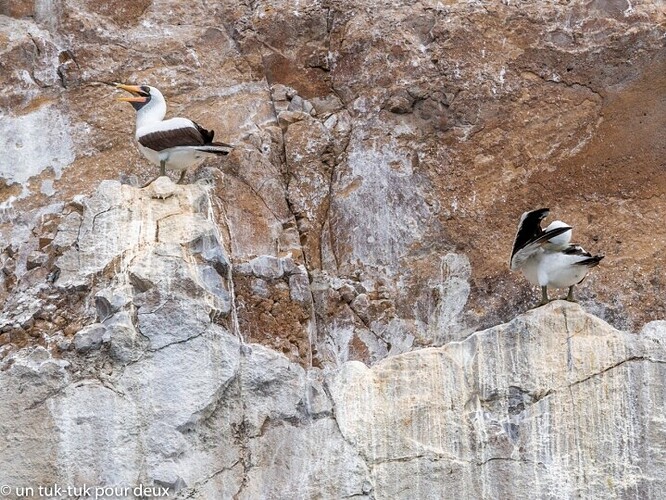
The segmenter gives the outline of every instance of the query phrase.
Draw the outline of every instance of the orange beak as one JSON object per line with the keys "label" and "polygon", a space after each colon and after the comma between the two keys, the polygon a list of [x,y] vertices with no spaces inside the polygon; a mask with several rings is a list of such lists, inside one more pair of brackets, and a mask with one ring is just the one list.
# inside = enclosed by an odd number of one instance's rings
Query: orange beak
{"label": "orange beak", "polygon": [[115,87],[119,89],[124,90],[132,94],[132,97],[121,97],[117,98],[118,101],[129,102],[146,102],[147,98],[141,95],[142,94],[141,87],[134,85],[127,85],[119,83],[114,83]]}

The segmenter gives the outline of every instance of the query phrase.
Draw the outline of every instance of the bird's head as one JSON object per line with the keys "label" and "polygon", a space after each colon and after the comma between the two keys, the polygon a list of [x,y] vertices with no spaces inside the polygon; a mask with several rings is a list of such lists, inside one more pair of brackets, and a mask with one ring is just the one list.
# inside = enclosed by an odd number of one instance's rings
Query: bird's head
{"label": "bird's head", "polygon": [[128,85],[119,83],[115,83],[116,88],[126,91],[132,95],[118,98],[119,101],[129,102],[137,112],[152,101],[150,100],[159,100],[163,101],[164,99],[159,90],[154,87],[146,85]]}
{"label": "bird's head", "polygon": [[557,220],[552,222],[546,227],[545,232],[556,229],[563,228],[569,229],[560,234],[550,238],[546,244],[546,248],[554,249],[554,250],[566,248],[569,244],[571,240],[572,236],[572,227],[565,223],[559,220]]}

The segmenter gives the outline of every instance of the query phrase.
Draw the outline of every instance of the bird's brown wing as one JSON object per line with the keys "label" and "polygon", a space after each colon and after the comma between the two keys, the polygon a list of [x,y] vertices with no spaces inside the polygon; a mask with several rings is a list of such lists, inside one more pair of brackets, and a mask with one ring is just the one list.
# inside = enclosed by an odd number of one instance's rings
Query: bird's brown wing
{"label": "bird's brown wing", "polygon": [[160,151],[171,148],[181,146],[200,146],[206,144],[205,139],[199,129],[194,127],[184,127],[180,128],[153,132],[144,135],[138,138],[138,142],[145,147],[155,151]]}
{"label": "bird's brown wing", "polygon": [[205,145],[234,148],[229,144],[221,142],[212,142],[215,134],[215,130],[208,130],[202,127],[196,122],[192,121],[195,126],[201,135],[204,141]]}

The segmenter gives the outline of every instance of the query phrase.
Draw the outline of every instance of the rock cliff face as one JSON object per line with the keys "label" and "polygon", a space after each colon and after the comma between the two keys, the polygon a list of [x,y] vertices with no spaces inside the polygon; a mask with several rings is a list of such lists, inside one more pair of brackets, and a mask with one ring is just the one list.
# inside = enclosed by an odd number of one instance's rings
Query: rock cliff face
{"label": "rock cliff face", "polygon": [[[666,78],[663,6],[658,2],[583,0],[535,5],[511,2],[260,1],[183,3],[178,1],[0,0],[0,431],[0,479],[12,486],[163,484],[183,498],[369,498],[512,497],[663,497],[664,390],[664,245]],[[171,116],[186,115],[216,131],[216,138],[238,145],[226,159],[209,161],[179,186],[163,177],[143,190],[137,186],[157,174],[132,145],[134,111],[117,101],[108,81],[151,83],[166,94]],[[540,205],[575,227],[574,240],[607,257],[580,287],[581,307],[560,302],[526,313],[535,293],[522,277],[508,273],[507,262],[518,216]]]}
{"label": "rock cliff face", "polygon": [[[0,430],[7,438],[0,446],[0,478],[13,487],[54,484],[119,486],[156,485],[171,488],[179,498],[437,498],[461,495],[465,498],[554,497],[623,497],[658,498],[666,491],[664,461],[666,434],[662,419],[666,404],[666,321],[650,322],[638,335],[621,332],[575,305],[559,301],[517,317],[514,321],[442,345],[391,356],[370,367],[358,361],[340,362],[336,341],[316,343],[315,287],[309,287],[306,269],[289,257],[258,257],[235,266],[228,257],[229,235],[214,206],[215,178],[180,187],[163,176],[144,190],[112,181],[103,181],[94,195],[66,205],[48,243],[27,257],[28,270],[16,286],[0,320],[5,328],[0,375]],[[287,337],[269,327],[277,320],[294,323]],[[270,297],[270,306],[245,302],[252,294]],[[265,314],[265,332],[254,331]],[[322,370],[314,364],[328,354]]]}

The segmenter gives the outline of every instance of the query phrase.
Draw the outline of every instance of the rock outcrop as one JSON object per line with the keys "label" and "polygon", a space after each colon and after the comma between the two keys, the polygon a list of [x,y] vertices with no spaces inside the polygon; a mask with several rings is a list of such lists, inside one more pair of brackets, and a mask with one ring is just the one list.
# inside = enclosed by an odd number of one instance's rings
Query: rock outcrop
{"label": "rock outcrop", "polygon": [[599,319],[584,312],[579,306],[557,301],[518,317],[509,323],[473,334],[464,340],[393,357],[369,368],[357,362],[348,362],[330,383],[336,418],[343,435],[365,459],[371,471],[372,484],[378,498],[659,498],[666,486],[659,457],[665,452],[665,432],[661,416],[666,400],[663,391],[654,387],[666,373],[666,321],[651,322],[639,335],[618,332]]}
{"label": "rock outcrop", "polygon": [[[205,217],[179,215],[169,222],[176,231],[162,241],[157,228],[170,219],[167,210],[154,210],[136,228],[134,245],[116,248],[124,260],[70,248],[57,262],[87,261],[88,282],[102,289],[95,294],[95,322],[76,333],[71,346],[61,338],[55,345],[28,347],[6,353],[0,369],[0,430],[6,438],[0,446],[0,477],[12,487],[51,484],[119,486],[158,485],[171,488],[176,498],[470,498],[660,498],[666,490],[664,463],[666,433],[662,418],[666,405],[666,321],[651,322],[638,334],[622,333],[573,304],[558,301],[520,316],[509,323],[475,333],[459,341],[389,357],[370,367],[353,360],[332,371],[306,367],[271,349],[243,340],[233,322],[235,303],[228,279],[233,273]],[[168,207],[187,199],[200,209],[199,199],[182,195],[205,191],[205,187],[174,188],[165,200],[146,197],[146,204]],[[101,187],[100,195],[120,201],[133,189],[109,182]],[[63,270],[53,286],[84,287],[84,280]],[[130,231],[133,226],[98,223],[100,228]],[[118,268],[108,283],[103,277],[109,264]],[[84,212],[82,228],[94,220]],[[117,209],[113,217],[122,222],[123,213]]]}
{"label": "rock outcrop", "polygon": [[[0,432],[8,437],[0,447],[0,477],[13,488],[52,484],[114,486],[157,485],[170,488],[177,498],[422,498],[461,495],[465,498],[547,497],[659,497],[666,489],[661,455],[666,438],[662,415],[666,405],[663,383],[666,373],[666,321],[651,322],[638,334],[621,333],[576,305],[560,301],[524,314],[510,322],[442,345],[391,356],[369,367],[358,361],[341,361],[334,348],[307,336],[317,318],[305,268],[292,259],[263,256],[235,266],[229,258],[229,233],[220,232],[211,179],[180,187],[163,176],[144,190],[106,180],[92,197],[75,200],[56,218],[44,218],[53,237],[42,236],[41,264],[25,271],[0,320],[5,329],[0,372]],[[268,307],[258,304],[251,314],[266,315],[266,332],[256,332],[248,325],[246,296],[250,292],[267,297],[282,296]],[[286,338],[270,327],[281,320],[296,322]]]}

